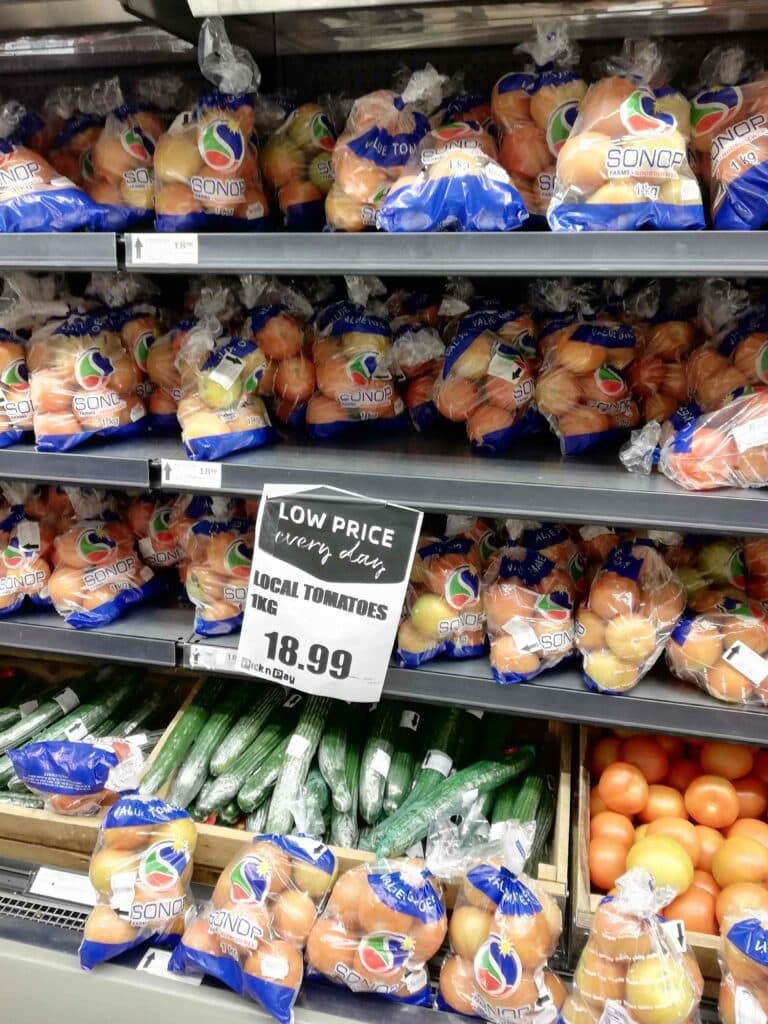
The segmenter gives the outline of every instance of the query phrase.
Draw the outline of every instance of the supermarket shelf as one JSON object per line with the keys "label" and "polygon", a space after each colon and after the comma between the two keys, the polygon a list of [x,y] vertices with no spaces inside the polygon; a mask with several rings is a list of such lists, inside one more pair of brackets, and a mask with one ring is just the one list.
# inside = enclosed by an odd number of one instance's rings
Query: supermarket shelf
{"label": "supermarket shelf", "polygon": [[115,233],[52,233],[0,234],[0,270],[12,269],[82,271],[117,269],[117,239]]}
{"label": "supermarket shelf", "polygon": [[[355,446],[304,444],[295,440],[235,455],[222,462],[220,490],[249,496],[261,491],[264,483],[325,484],[359,492],[371,498],[409,504],[428,510],[469,511],[500,516],[517,514],[532,518],[680,528],[719,532],[762,533],[768,521],[768,491],[731,489],[704,494],[687,492],[660,475],[645,477],[625,472],[614,452],[571,460],[561,458],[553,437],[522,441],[513,456],[499,460],[471,455],[466,440],[451,441],[408,435],[367,440]],[[186,461],[181,445],[173,440],[156,441],[156,458]],[[174,489],[173,474],[165,463],[155,485]],[[192,481],[179,489],[206,490],[211,487]]]}
{"label": "supermarket shelf", "polygon": [[[584,277],[624,274],[679,277],[744,275],[768,276],[768,251],[759,232],[648,232],[581,234],[538,232],[466,234],[301,233],[199,234],[197,264],[184,264],[184,272],[242,272],[405,275],[473,274],[487,276],[523,276],[572,274]],[[126,267],[130,270],[180,272],[170,255],[150,264],[135,261],[135,236],[127,234],[125,250]]]}
{"label": "supermarket shelf", "polygon": [[[484,658],[465,661],[439,660],[415,670],[390,666],[382,693],[388,698],[481,709],[530,717],[615,727],[626,727],[732,741],[764,744],[768,728],[768,707],[725,705],[697,688],[672,679],[660,665],[630,693],[622,696],[594,693],[585,688],[579,670],[574,667],[551,671],[536,681],[522,685],[501,686],[492,682],[489,665]],[[182,662],[188,668],[198,667],[236,674],[225,658],[237,649],[238,634],[195,642],[192,637],[183,645]]]}
{"label": "supermarket shelf", "polygon": [[77,630],[70,628],[54,610],[42,610],[0,619],[0,647],[21,648],[31,653],[36,651],[73,656],[103,658],[110,660],[165,667],[175,667],[177,660],[177,642],[189,633],[189,610],[175,609],[161,609],[146,606],[135,610],[103,629]]}
{"label": "supermarket shelf", "polygon": [[0,450],[0,479],[20,479],[69,485],[78,484],[133,488],[147,488],[150,482],[150,461],[156,448],[149,442],[136,439],[116,443],[88,445],[67,453],[38,452],[33,445],[18,445]]}

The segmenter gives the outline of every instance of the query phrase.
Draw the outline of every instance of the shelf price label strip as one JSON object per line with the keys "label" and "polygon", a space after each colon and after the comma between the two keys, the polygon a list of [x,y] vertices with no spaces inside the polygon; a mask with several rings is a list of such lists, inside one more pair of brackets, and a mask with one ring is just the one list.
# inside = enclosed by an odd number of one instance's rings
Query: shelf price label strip
{"label": "shelf price label strip", "polygon": [[377,701],[382,692],[423,515],[413,508],[371,500],[336,488],[265,484],[256,524],[254,556],[237,656],[238,671],[307,692],[350,701]]}

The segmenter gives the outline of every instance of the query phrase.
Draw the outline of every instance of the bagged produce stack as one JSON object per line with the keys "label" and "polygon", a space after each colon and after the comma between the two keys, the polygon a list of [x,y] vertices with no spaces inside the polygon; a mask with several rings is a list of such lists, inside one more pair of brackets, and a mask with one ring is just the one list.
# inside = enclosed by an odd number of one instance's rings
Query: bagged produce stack
{"label": "bagged produce stack", "polygon": [[569,136],[577,116],[580,104],[587,90],[587,84],[574,69],[579,60],[579,51],[561,28],[544,28],[538,26],[536,39],[519,45],[515,50],[530,56],[535,64],[533,70],[507,73],[494,86],[491,102],[491,114],[500,139],[500,161],[525,202],[529,215],[543,221],[554,190],[556,157]]}
{"label": "bagged produce stack", "polygon": [[293,1009],[303,978],[303,949],[337,873],[336,858],[327,847],[305,836],[255,835],[252,842],[232,858],[219,877],[209,906],[203,916],[187,927],[171,959],[169,970],[184,974],[206,974],[216,978],[238,994],[250,998],[282,1024],[292,1024]]}
{"label": "bagged produce stack", "polygon": [[133,795],[123,797],[109,809],[100,826],[96,848],[90,862],[89,877],[99,899],[86,922],[80,952],[80,966],[88,970],[144,942],[175,946],[183,933],[188,918],[194,915],[194,901],[190,888],[197,834],[195,825],[186,813],[158,799]]}
{"label": "bagged produce stack", "polygon": [[51,578],[54,540],[57,533],[66,528],[61,519],[51,511],[46,501],[33,502],[33,485],[16,482],[12,483],[4,482],[0,486],[7,505],[0,514],[0,616],[14,613],[24,605],[26,597],[33,606],[50,606],[49,582]]}
{"label": "bagged produce stack", "polygon": [[719,993],[718,1010],[723,1024],[741,1024],[746,1021],[763,1019],[768,1012],[768,913],[763,906],[749,905],[749,901],[745,901],[746,905],[723,922],[720,961],[722,976]]}
{"label": "bagged produce stack", "polygon": [[156,229],[160,231],[233,230],[250,231],[264,229],[269,210],[261,179],[254,127],[254,98],[260,82],[260,73],[248,51],[230,44],[222,18],[214,17],[203,21],[199,39],[200,72],[217,88],[199,98],[192,111],[181,113],[157,142],[154,157]]}
{"label": "bagged produce stack", "polygon": [[123,100],[119,79],[115,77],[99,80],[87,86],[63,87],[54,90],[46,101],[46,109],[52,113],[51,123],[61,125],[53,138],[48,158],[59,173],[69,178],[80,188],[86,190],[96,183],[96,176],[93,164],[93,148],[101,133],[107,114]]}
{"label": "bagged produce stack", "polygon": [[703,228],[705,224],[700,188],[687,159],[688,104],[682,96],[673,105],[668,98],[657,100],[652,87],[663,79],[663,56],[658,43],[650,40],[628,40],[621,55],[606,62],[608,75],[591,85],[581,102],[572,132],[558,153],[555,185],[547,216],[550,227],[555,231],[632,230],[647,226],[665,230],[685,230]]}

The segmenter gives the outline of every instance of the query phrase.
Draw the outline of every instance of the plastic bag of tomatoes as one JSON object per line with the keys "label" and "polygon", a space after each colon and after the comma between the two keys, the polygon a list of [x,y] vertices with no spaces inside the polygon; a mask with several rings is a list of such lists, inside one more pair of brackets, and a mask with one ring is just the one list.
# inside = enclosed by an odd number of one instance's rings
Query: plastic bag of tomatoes
{"label": "plastic bag of tomatoes", "polygon": [[65,231],[98,227],[99,208],[66,173],[48,163],[24,138],[23,127],[28,111],[20,104],[11,100],[0,107],[0,156],[3,166],[3,177],[0,186],[0,229],[4,233]]}
{"label": "plastic bag of tomatoes", "polygon": [[189,917],[194,916],[194,902],[190,888],[197,834],[196,827],[186,812],[158,798],[146,798],[133,795],[121,797],[107,812],[101,823],[95,848],[89,866],[89,878],[99,898],[86,922],[79,954],[81,967],[88,970],[146,941],[159,945],[177,945]]}
{"label": "plastic bag of tomatoes", "polygon": [[177,408],[177,415],[185,448],[190,458],[201,460],[219,459],[235,451],[254,448],[275,441],[277,437],[262,398],[249,388],[254,376],[264,366],[264,355],[255,342],[245,338],[224,336],[217,320],[202,319],[197,321],[186,333],[179,347],[178,361],[182,396]]}
{"label": "plastic bag of tomatoes", "polygon": [[236,854],[222,871],[216,884],[211,902],[203,915],[186,929],[169,963],[169,971],[185,974],[206,974],[216,978],[238,994],[252,999],[281,1024],[292,1024],[294,1005],[303,979],[303,952],[307,939],[337,874],[336,860],[330,849],[320,842],[305,836],[267,835],[254,836],[251,843]]}
{"label": "plastic bag of tomatoes", "polygon": [[229,514],[228,518],[220,518],[216,509],[206,508],[204,501],[199,503],[202,514],[184,534],[184,553],[183,582],[189,599],[195,607],[195,632],[202,636],[221,635],[237,631],[241,627],[253,554],[254,521]]}
{"label": "plastic bag of tomatoes", "polygon": [[95,740],[84,737],[81,741],[59,740],[27,743],[22,749],[7,751],[17,777],[29,790],[42,796],[47,810],[65,815],[80,816],[96,814],[104,807],[113,804],[120,794],[136,790],[144,767],[144,758],[140,748],[127,740],[106,738]]}
{"label": "plastic bag of tomatoes", "polygon": [[[30,501],[33,491],[32,485],[17,482],[11,483],[3,482],[2,487],[3,496],[8,503],[0,523],[0,616],[10,614],[18,610],[28,597],[32,605],[51,606],[48,586],[50,579],[54,537],[57,526],[49,520],[40,522],[33,516]],[[44,503],[41,511],[48,513]]]}
{"label": "plastic bag of tomatoes", "polygon": [[721,979],[718,1007],[722,1024],[749,1024],[762,1021],[768,1016],[768,914],[764,908],[754,909],[746,907],[724,920],[722,930],[722,948],[720,953]]}
{"label": "plastic bag of tomatoes", "polygon": [[432,1001],[426,963],[440,948],[447,933],[447,921],[441,885],[419,859],[404,859],[363,864],[344,872],[336,882],[325,910],[310,931],[306,949],[308,978],[322,978],[358,993],[375,995],[398,1002],[427,1006]]}
{"label": "plastic bag of tomatoes", "polygon": [[556,902],[522,871],[535,832],[533,823],[508,822],[502,837],[472,848],[465,854],[467,866],[462,875],[448,931],[450,951],[441,967],[437,997],[437,1008],[502,1024],[511,1019],[539,1024],[553,1024],[566,994],[565,986],[547,967],[562,934],[562,914]]}
{"label": "plastic bag of tomatoes", "polygon": [[417,547],[401,622],[398,631],[395,655],[398,663],[404,667],[416,667],[442,654],[458,659],[482,656],[485,652],[485,631],[483,605],[480,595],[480,578],[483,566],[478,544],[470,535],[440,538],[424,538]]}
{"label": "plastic bag of tomatoes", "polygon": [[621,542],[613,548],[592,582],[586,602],[579,608],[576,619],[576,644],[583,657],[583,677],[588,688],[601,692],[622,693],[632,689],[655,663],[684,609],[685,593],[682,583],[650,540],[642,539],[635,542]]}
{"label": "plastic bag of tomatoes", "polygon": [[497,308],[495,303],[481,303],[477,309],[460,319],[454,336],[447,346],[441,371],[434,388],[434,401],[440,414],[453,422],[464,422],[472,449],[480,453],[495,454],[508,451],[517,440],[535,433],[541,424],[533,406],[534,380],[530,354],[535,331],[531,318],[526,311]]}
{"label": "plastic bag of tomatoes", "polygon": [[689,106],[683,96],[679,96],[680,111],[668,112],[664,109],[676,105],[657,99],[652,87],[663,78],[663,56],[657,41],[628,40],[621,55],[607,62],[608,75],[592,85],[582,100],[572,132],[558,153],[555,185],[547,216],[552,231],[631,230],[644,227],[678,231],[705,227],[700,186],[689,166],[685,132]]}
{"label": "plastic bag of tomatoes", "polygon": [[692,144],[706,166],[705,177],[710,183],[711,205],[714,228],[722,230],[753,230],[761,228],[768,220],[768,129],[764,120],[768,109],[768,96],[764,74],[751,67],[747,54],[738,47],[718,47],[705,58],[700,75],[706,86],[692,99]]}
{"label": "plastic bag of tomatoes", "polygon": [[217,88],[199,99],[192,111],[181,113],[157,142],[154,154],[154,199],[156,228],[160,231],[189,231],[208,227],[217,230],[261,230],[267,225],[268,202],[262,186],[254,127],[254,98],[260,82],[260,71],[247,51],[230,43],[221,18],[215,17],[203,21],[199,39],[200,70]]}
{"label": "plastic bag of tomatoes", "polygon": [[122,93],[118,76],[101,79],[86,86],[64,87],[54,90],[45,103],[53,115],[53,122],[61,125],[53,138],[48,158],[53,167],[62,175],[67,177],[79,187],[85,189],[95,182],[92,154],[93,146],[98,139],[108,113],[122,102]]}
{"label": "plastic bag of tomatoes", "polygon": [[132,499],[126,509],[126,519],[136,539],[139,553],[146,564],[156,571],[167,571],[179,563],[183,555],[183,550],[174,537],[172,523],[174,511],[174,500],[167,495],[157,491],[148,491]]}
{"label": "plastic bag of tomatoes", "polygon": [[447,230],[470,231],[509,231],[517,228],[529,217],[523,199],[499,161],[498,149],[493,137],[475,121],[457,121],[430,130],[419,143],[413,155],[380,204],[376,216],[377,227],[389,232],[417,232]]}
{"label": "plastic bag of tomatoes", "polygon": [[430,129],[425,113],[438,105],[446,79],[428,64],[424,69],[413,74],[400,95],[390,90],[378,90],[358,98],[354,103],[332,155],[334,182],[326,197],[325,210],[328,223],[334,229],[344,231],[359,231],[374,226],[379,205],[391,186],[403,173],[417,146]]}
{"label": "plastic bag of tomatoes", "polygon": [[768,704],[768,612],[762,603],[749,600],[746,595],[737,598],[712,592],[709,606],[704,605],[705,595],[698,595],[697,605],[701,610],[688,609],[672,632],[666,646],[666,661],[672,673],[679,678],[696,684],[716,698],[731,703]]}
{"label": "plastic bag of tomatoes", "polygon": [[575,69],[580,53],[562,28],[537,26],[537,39],[519,45],[515,50],[531,56],[534,63],[534,70],[504,74],[494,86],[491,101],[491,111],[500,139],[500,161],[523,198],[530,215],[543,223],[554,188],[556,157],[569,136],[577,115],[580,103],[587,91],[587,84]]}
{"label": "plastic bag of tomatoes", "polygon": [[109,624],[135,605],[160,592],[161,585],[150,568],[142,563],[135,548],[135,541],[131,527],[117,516],[114,503],[100,491],[69,488],[67,492],[75,509],[75,524],[56,537],[53,544],[53,571],[48,582],[48,594],[57,612],[73,627],[85,629]]}
{"label": "plastic bag of tomatoes", "polygon": [[618,893],[602,900],[595,914],[589,938],[581,953],[574,976],[574,991],[567,996],[560,1012],[560,1019],[566,1024],[588,1021],[598,1022],[609,1014],[647,1024],[663,1020],[669,1024],[679,1024],[696,1019],[703,988],[703,979],[694,954],[686,949],[684,929],[679,921],[665,923],[658,913],[675,895],[671,888],[655,888],[650,873],[635,867],[616,881]]}
{"label": "plastic bag of tomatoes", "polygon": [[26,360],[26,347],[23,338],[0,328],[0,448],[10,446],[21,441],[25,432],[33,430],[33,410],[30,393],[29,375]]}

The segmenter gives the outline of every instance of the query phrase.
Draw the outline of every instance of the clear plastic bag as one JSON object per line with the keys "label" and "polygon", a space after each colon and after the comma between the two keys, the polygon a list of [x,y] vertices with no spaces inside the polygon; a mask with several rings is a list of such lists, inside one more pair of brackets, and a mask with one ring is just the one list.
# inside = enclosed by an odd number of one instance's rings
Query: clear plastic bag
{"label": "clear plastic bag", "polygon": [[123,346],[109,315],[74,313],[61,320],[51,320],[34,332],[27,347],[27,365],[30,375],[30,391],[34,412],[34,431],[39,450],[59,452],[72,449],[95,437],[117,440],[138,435],[147,429],[146,408],[138,393],[140,377],[136,363]]}
{"label": "clear plastic bag", "polygon": [[448,230],[467,231],[509,231],[518,228],[528,218],[525,205],[518,191],[501,165],[495,141],[476,121],[457,121],[429,131],[420,142],[404,170],[381,202],[376,215],[377,227],[389,232],[418,232]]}
{"label": "clear plastic bag", "polygon": [[294,1006],[303,978],[303,950],[318,914],[336,877],[337,865],[332,851],[322,843],[306,836],[280,836],[267,834],[256,836],[233,857],[219,876],[210,906],[184,933],[172,956],[168,969],[181,974],[208,974],[222,982],[238,994],[251,999],[282,1024],[292,1024]]}
{"label": "clear plastic bag", "polygon": [[11,614],[21,608],[27,597],[33,605],[50,606],[51,602],[48,589],[50,579],[54,537],[59,525],[47,518],[49,510],[45,497],[38,503],[32,501],[33,493],[32,485],[16,482],[2,484],[2,493],[9,506],[0,514],[0,616]]}
{"label": "clear plastic bag", "polygon": [[61,174],[73,181],[78,187],[86,189],[97,182],[92,157],[93,146],[98,139],[108,113],[124,101],[118,77],[114,77],[98,80],[90,84],[56,89],[46,101],[47,108],[54,114],[54,118],[61,126],[54,136],[49,155],[50,164]]}
{"label": "clear plastic bag", "polygon": [[628,40],[621,55],[608,63],[608,76],[591,85],[583,99],[571,134],[558,153],[555,185],[547,216],[550,227],[557,231],[626,230],[649,227],[665,230],[687,230],[705,227],[700,187],[688,163],[686,129],[677,112],[664,111],[665,103],[657,100],[652,88],[662,76],[663,56],[658,42],[647,40]]}
{"label": "clear plastic bag", "polygon": [[30,392],[30,385],[26,359],[26,343],[22,338],[0,328],[0,448],[10,446],[22,440],[25,433],[33,429],[33,411]]}
{"label": "clear plastic bag", "polygon": [[78,185],[79,181],[73,180],[53,162],[49,163],[26,141],[23,126],[27,113],[23,105],[11,100],[0,107],[0,162],[2,169],[0,180],[0,229],[3,233],[67,231],[98,227],[98,207]]}
{"label": "clear plastic bag", "polygon": [[721,931],[722,945],[719,958],[721,970],[718,1010],[723,1024],[763,1024],[768,1017],[768,911],[765,905],[754,908],[747,906],[723,920]]}
{"label": "clear plastic bag", "polygon": [[523,199],[530,215],[544,220],[554,188],[556,159],[575,122],[580,103],[587,91],[587,84],[574,69],[579,59],[579,50],[568,38],[563,28],[538,26],[536,39],[517,46],[516,51],[530,55],[534,63],[533,69],[505,74],[495,83],[491,101],[491,111],[500,139],[500,161]]}
{"label": "clear plastic bag", "polygon": [[752,68],[746,53],[740,47],[717,47],[707,55],[700,72],[705,87],[693,97],[691,106],[692,146],[700,155],[705,179],[709,181],[713,226],[719,230],[753,230],[761,228],[768,219],[768,128],[765,123],[768,104],[764,72]]}
{"label": "clear plastic bag", "polygon": [[204,76],[216,86],[215,90],[201,97],[191,111],[180,114],[158,141],[154,155],[156,228],[160,231],[192,231],[207,227],[217,230],[261,230],[266,226],[269,209],[261,179],[254,127],[254,98],[260,82],[260,72],[247,51],[229,44],[222,18],[214,17],[203,21],[199,39],[200,68]]}
{"label": "clear plastic bag", "polygon": [[442,654],[458,659],[482,656],[485,652],[485,619],[480,592],[482,561],[478,545],[470,536],[458,536],[438,540],[427,538],[417,546],[402,618],[398,632],[395,655],[398,664],[404,667],[416,667]]}
{"label": "clear plastic bag", "polygon": [[[560,1019],[566,1024],[599,1021],[608,1017],[638,1021],[642,1024],[696,1022],[703,989],[703,979],[694,954],[685,948],[685,932],[680,921],[669,926],[657,915],[674,895],[673,889],[655,888],[650,874],[636,867],[617,879],[618,895],[603,898],[595,914],[589,938],[581,953],[574,977],[574,989],[561,1008]],[[682,928],[682,944],[678,939]]]}
{"label": "clear plastic bag", "polygon": [[420,323],[416,324],[406,323],[397,329],[394,335],[392,355],[397,374],[404,380],[403,398],[414,428],[420,432],[428,431],[439,422],[440,417],[433,400],[434,387],[441,370],[445,348],[437,328]]}
{"label": "clear plastic bag", "polygon": [[374,226],[378,207],[394,181],[400,177],[419,143],[429,130],[429,123],[425,114],[438,105],[445,80],[428,64],[423,70],[413,74],[400,95],[390,90],[383,89],[365,95],[356,100],[334,149],[332,158],[334,182],[326,198],[325,210],[328,223],[334,229],[344,231],[359,231]]}
{"label": "clear plastic bag", "polygon": [[277,437],[262,399],[248,387],[256,372],[263,367],[264,355],[255,342],[242,338],[221,336],[218,321],[199,320],[187,333],[180,346],[178,355],[182,397],[176,410],[186,451],[190,458],[205,460],[218,459],[235,451],[253,448],[275,441]]}
{"label": "clear plastic bag", "polygon": [[57,612],[74,628],[93,628],[109,624],[130,608],[158,593],[161,588],[151,569],[142,563],[135,548],[135,541],[130,527],[117,516],[113,505],[101,491],[69,488],[68,492],[74,507],[76,523],[55,538],[53,558],[54,569],[48,582],[48,593]]}
{"label": "clear plastic bag", "polygon": [[442,416],[456,422],[464,422],[472,450],[491,455],[508,451],[519,438],[529,436],[539,430],[540,422],[533,405],[534,383],[531,352],[534,347],[535,330],[532,319],[526,311],[506,309],[494,303],[479,303],[477,309],[460,318],[454,336],[447,346],[441,372],[434,389],[434,402]]}
{"label": "clear plastic bag", "polygon": [[320,229],[325,223],[325,197],[331,189],[334,180],[332,154],[336,141],[336,133],[329,111],[317,103],[305,103],[293,110],[261,149],[260,158],[265,180],[275,194],[285,228],[304,230]]}
{"label": "clear plastic bag", "polygon": [[126,511],[126,517],[136,540],[139,553],[144,562],[155,571],[166,571],[179,563],[183,556],[183,551],[173,533],[174,500],[167,495],[157,491],[148,491],[131,500]]}
{"label": "clear plastic bag", "polygon": [[120,794],[136,790],[144,767],[144,758],[140,748],[128,740],[117,738],[102,738],[97,740],[84,736],[80,741],[58,740],[27,743],[23,748],[7,751],[17,777],[28,789],[44,798],[45,808],[53,813],[74,816],[92,815],[115,802]]}
{"label": "clear plastic bag", "polygon": [[640,540],[633,543],[626,540],[614,547],[592,582],[587,600],[578,610],[576,620],[576,644],[583,657],[583,678],[588,688],[600,692],[623,693],[633,688],[654,665],[684,610],[685,592],[682,583],[650,540]]}
{"label": "clear plastic bag", "polygon": [[186,812],[158,798],[146,798],[134,795],[123,797],[108,810],[100,826],[95,849],[90,862],[89,877],[98,894],[98,900],[87,920],[79,953],[81,967],[89,970],[147,941],[160,945],[176,946],[188,922],[194,915],[194,902],[190,887],[197,836],[196,826]]}
{"label": "clear plastic bag", "polygon": [[195,607],[195,632],[202,636],[221,635],[236,631],[241,627],[253,555],[254,521],[233,516],[230,509],[226,519],[222,507],[210,505],[203,500],[191,508],[187,503],[186,512],[198,512],[200,517],[185,530],[180,530],[178,523],[173,534],[183,543],[184,559],[183,580],[188,597]]}
{"label": "clear plastic bag", "polygon": [[426,963],[440,948],[448,930],[441,885],[419,859],[363,863],[343,873],[336,882],[325,910],[310,932],[306,949],[308,979],[321,978],[361,994],[376,995],[392,1001],[428,1006],[432,1000]]}
{"label": "clear plastic bag", "polygon": [[450,951],[441,968],[437,996],[437,1008],[503,1024],[511,1019],[532,1024],[555,1024],[558,1009],[566,995],[566,988],[548,968],[548,961],[558,944],[562,931],[562,915],[559,907],[551,897],[522,871],[533,838],[534,824],[514,821],[506,824],[501,836],[471,847],[464,855],[466,866],[463,871],[449,926]]}

